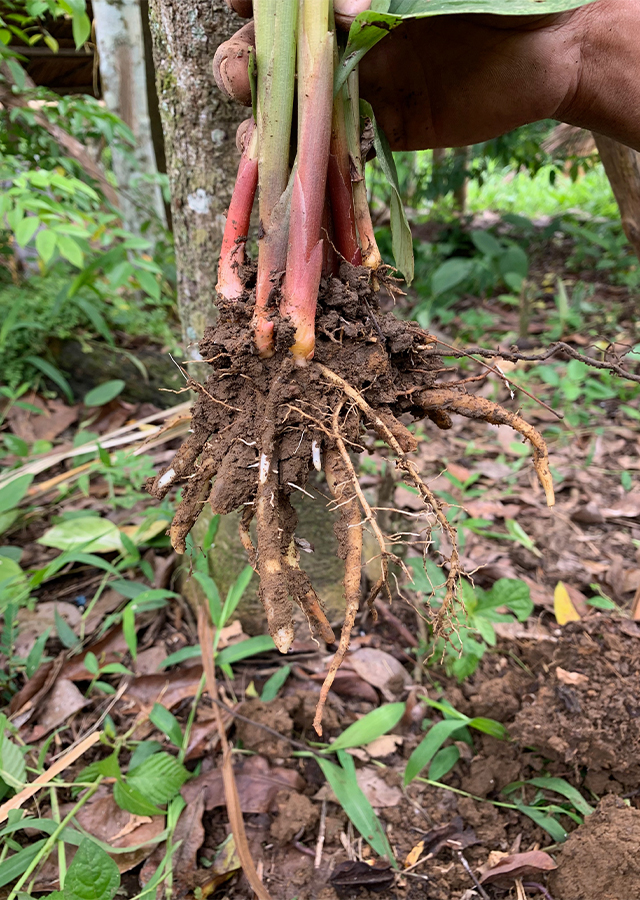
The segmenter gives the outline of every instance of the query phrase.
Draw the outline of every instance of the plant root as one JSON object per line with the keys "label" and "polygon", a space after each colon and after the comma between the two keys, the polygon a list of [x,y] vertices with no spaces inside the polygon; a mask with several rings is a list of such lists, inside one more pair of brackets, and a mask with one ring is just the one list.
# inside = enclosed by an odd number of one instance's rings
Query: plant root
{"label": "plant root", "polygon": [[[314,638],[333,644],[336,638],[307,573],[300,566],[298,522],[290,497],[301,492],[318,501],[306,488],[310,472],[323,470],[331,495],[330,506],[340,515],[334,528],[340,557],[345,561],[345,616],[335,654],[322,687],[314,727],[321,734],[322,710],[336,673],[347,652],[361,598],[363,527],[372,531],[379,549],[380,575],[366,597],[371,608],[380,595],[391,601],[390,568],[392,564],[410,581],[404,562],[391,550],[399,536],[386,537],[360,483],[351,454],[364,452],[366,434],[383,442],[404,480],[420,494],[432,522],[446,538],[439,558],[446,584],[444,603],[432,615],[433,635],[446,638],[455,630],[455,602],[462,573],[455,528],[448,521],[443,504],[426,485],[411,455],[418,445],[406,422],[428,417],[443,429],[451,426],[451,413],[512,427],[533,445],[535,468],[550,504],[554,499],[543,437],[519,415],[438,379],[452,370],[443,368],[435,339],[413,322],[404,322],[381,310],[370,269],[342,264],[339,277],[324,277],[318,299],[315,358],[304,368],[296,365],[290,352],[295,332],[288,319],[276,313],[279,288],[274,280],[273,353],[268,359],[256,351],[252,333],[256,268],[242,267],[245,295],[232,303],[221,300],[217,326],[207,331],[200,348],[202,357],[210,361],[211,372],[205,384],[189,383],[198,394],[192,417],[193,431],[170,463],[147,487],[159,499],[179,485],[184,492],[169,533],[175,549],[184,553],[186,537],[208,497],[213,510],[222,514],[238,508],[243,509],[239,532],[250,563],[260,578],[260,597],[275,646],[285,654],[294,641],[293,602],[301,608]],[[381,282],[386,278],[379,269],[375,277]]]}

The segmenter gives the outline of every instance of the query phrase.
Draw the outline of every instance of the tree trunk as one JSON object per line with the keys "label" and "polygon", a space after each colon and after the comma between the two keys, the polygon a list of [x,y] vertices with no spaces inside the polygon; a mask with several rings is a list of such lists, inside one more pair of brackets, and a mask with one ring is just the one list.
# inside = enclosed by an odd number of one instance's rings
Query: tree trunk
{"label": "tree trunk", "polygon": [[623,229],[638,258],[640,259],[640,153],[603,135],[594,133],[594,137],[600,157],[620,210]]}
{"label": "tree trunk", "polygon": [[228,9],[224,0],[193,0],[187,5],[181,0],[149,0],[157,88],[164,133],[166,159],[172,199],[171,204],[178,279],[178,300],[185,349],[189,359],[200,359],[196,344],[207,326],[213,323],[216,312],[214,304],[218,260],[227,210],[231,197],[239,160],[235,145],[235,129],[248,112],[220,94],[213,77],[212,63],[216,48],[242,24]]}
{"label": "tree trunk", "polygon": [[125,228],[135,233],[141,233],[143,223],[156,219],[166,226],[166,218],[162,194],[159,186],[140,177],[157,174],[156,158],[153,145],[149,112],[142,18],[139,0],[93,0],[92,6],[95,24],[103,98],[108,109],[119,116],[132,131],[136,141],[133,153],[124,153],[113,147],[113,165],[121,196],[120,207]]}

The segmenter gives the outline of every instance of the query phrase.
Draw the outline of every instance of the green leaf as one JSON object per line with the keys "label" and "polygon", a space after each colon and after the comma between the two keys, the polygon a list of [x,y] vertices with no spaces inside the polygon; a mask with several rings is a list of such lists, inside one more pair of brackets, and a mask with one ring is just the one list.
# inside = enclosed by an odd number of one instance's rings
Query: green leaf
{"label": "green leaf", "polygon": [[362,113],[371,120],[374,130],[374,141],[378,162],[391,188],[390,210],[392,239],[392,249],[396,266],[401,272],[409,286],[413,280],[414,270],[413,239],[402,201],[395,161],[391,149],[384,133],[377,125],[372,107],[366,101],[360,100]]}
{"label": "green leaf", "polygon": [[405,703],[399,703],[386,704],[370,712],[344,730],[338,737],[324,752],[330,752],[365,745],[391,730],[400,721],[405,710]]}
{"label": "green leaf", "polygon": [[83,662],[86,670],[92,675],[97,676],[99,671],[98,661],[95,655],[92,651],[88,651],[85,655]]}
{"label": "green leaf", "polygon": [[34,356],[26,356],[25,360],[38,369],[55,384],[60,388],[67,399],[70,403],[74,402],[73,392],[67,380],[57,367],[42,358]]}
{"label": "green leaf", "polygon": [[156,301],[160,301],[161,291],[160,284],[156,276],[149,272],[141,269],[136,269],[136,277],[141,287],[145,292],[149,296]]}
{"label": "green leaf", "polygon": [[50,528],[38,539],[38,543],[61,550],[71,550],[81,547],[89,553],[104,553],[122,549],[120,533],[116,525],[108,520],[93,516],[86,516],[62,522]]}
{"label": "green leaf", "polygon": [[22,592],[28,591],[26,576],[18,563],[11,559],[4,556],[0,558],[0,596],[4,595],[4,600],[14,598]]}
{"label": "green leaf", "polygon": [[563,826],[555,819],[541,810],[531,806],[528,806],[516,800],[514,802],[519,811],[533,820],[537,825],[545,830],[557,844],[565,841],[567,837],[567,833]]}
{"label": "green leaf", "polygon": [[25,247],[32,239],[40,224],[39,218],[35,216],[27,216],[21,220],[15,231],[15,237],[16,241],[21,247]]}
{"label": "green leaf", "polygon": [[166,804],[177,794],[184,783],[189,777],[189,773],[181,763],[174,757],[164,752],[160,752],[151,756],[137,767],[127,778],[127,786],[138,792],[153,804],[160,805]]}
{"label": "green leaf", "polygon": [[504,606],[511,610],[519,621],[525,621],[535,608],[530,596],[530,589],[526,583],[518,579],[501,578],[481,597],[476,608],[476,612],[486,609],[493,609]]}
{"label": "green leaf", "polygon": [[270,636],[263,635],[259,635],[229,646],[225,648],[216,655],[216,664],[220,666],[231,664],[247,657],[260,654],[275,649],[275,644]]}
{"label": "green leaf", "polygon": [[57,607],[54,608],[54,618],[57,635],[64,646],[69,649],[75,646],[79,643],[79,639],[67,622],[59,613]]}
{"label": "green leaf", "polygon": [[162,744],[154,740],[141,741],[134,751],[130,759],[128,768],[129,774],[137,767],[154,754],[162,750]]}
{"label": "green leaf", "polygon": [[218,588],[214,580],[206,573],[195,570],[193,573],[193,577],[202,588],[208,601],[213,624],[218,628],[222,627],[221,622],[222,604]]}
{"label": "green leaf", "polygon": [[575,809],[584,815],[590,815],[595,809],[587,802],[577,789],[572,786],[562,778],[542,776],[531,779],[525,782],[536,787],[555,792],[563,796],[571,802]]}
{"label": "green leaf", "polygon": [[386,835],[375,812],[357,782],[353,760],[348,755],[341,752],[340,759],[348,764],[346,769],[324,757],[316,757],[318,762],[338,801],[358,831],[377,854],[382,857],[386,857],[396,866],[395,860]]}
{"label": "green leaf", "polygon": [[45,838],[32,843],[28,846],[7,858],[0,865],[0,888],[14,881],[24,873],[31,862],[36,858],[43,848],[46,842]]}
{"label": "green leaf", "polygon": [[[136,815],[147,816],[164,815],[164,811],[152,803],[137,789],[127,784],[120,780],[114,784],[113,795],[115,801],[119,807]],[[135,771],[136,772],[142,767],[137,767]]]}
{"label": "green leaf", "polygon": [[175,716],[166,708],[162,705],[156,702],[153,707],[149,717],[150,721],[178,748],[182,748],[183,737],[181,727]]}
{"label": "green leaf", "polygon": [[87,407],[96,407],[105,405],[117,397],[125,387],[125,381],[119,379],[115,379],[106,382],[94,388],[87,393],[84,398],[84,405]]}
{"label": "green leaf", "polygon": [[433,781],[439,781],[447,774],[448,774],[460,758],[460,752],[457,746],[452,745],[440,749],[434,756],[429,769],[428,778]]}
{"label": "green leaf", "polygon": [[27,678],[29,678],[33,675],[40,665],[46,643],[51,629],[47,628],[36,640],[27,657],[25,666]]}
{"label": "green leaf", "polygon": [[17,507],[26,494],[35,476],[31,474],[26,474],[17,477],[7,484],[0,488],[0,513],[7,512]]}
{"label": "green leaf", "polygon": [[425,737],[412,753],[409,759],[405,770],[404,781],[405,786],[409,784],[430,762],[446,740],[469,723],[469,719],[465,716],[462,720],[446,720],[435,723],[429,730]]}
{"label": "green leaf", "polygon": [[163,669],[187,660],[201,657],[201,648],[199,644],[196,645],[184,647],[165,658],[160,665],[160,668]]}
{"label": "green leaf", "polygon": [[468,725],[481,732],[489,735],[497,739],[505,739],[509,737],[509,733],[505,726],[493,719],[482,717],[475,717],[468,722]]}
{"label": "green leaf", "polygon": [[431,278],[431,289],[434,296],[439,296],[459,285],[468,278],[473,268],[473,260],[454,257],[445,261],[436,269]]}
{"label": "green leaf", "polygon": [[272,701],[277,695],[279,691],[286,681],[291,671],[291,666],[285,664],[275,672],[267,681],[264,685],[259,699],[264,703]]}
{"label": "green leaf", "polygon": [[343,86],[349,75],[367,52],[407,18],[423,18],[438,15],[481,13],[499,15],[519,15],[546,14],[570,10],[595,0],[550,0],[536,0],[535,5],[529,0],[372,0],[371,9],[358,15],[352,24],[345,50],[337,70],[334,85],[335,93]]}
{"label": "green leaf", "polygon": [[64,888],[64,893],[80,900],[112,900],[120,885],[120,875],[117,865],[105,851],[90,839],[86,838],[80,845],[67,872]]}
{"label": "green leaf", "polygon": [[78,268],[82,268],[84,263],[84,255],[82,250],[75,240],[70,236],[62,234],[57,234],[57,243],[60,254],[66,259]]}
{"label": "green leaf", "polygon": [[220,627],[224,627],[235,611],[253,575],[253,570],[251,566],[246,565],[234,583],[229,589],[221,614]]}
{"label": "green leaf", "polygon": [[91,23],[87,14],[85,13],[78,14],[74,14],[72,22],[72,31],[77,50],[81,48],[83,44],[87,41],[91,33]]}
{"label": "green leaf", "polygon": [[20,750],[17,745],[12,742],[5,732],[0,738],[0,778],[8,785],[15,790],[19,790],[23,788],[27,780],[25,760],[23,754]]}
{"label": "green leaf", "polygon": [[497,239],[487,231],[480,230],[472,231],[470,236],[472,241],[475,246],[483,255],[491,258],[499,256],[503,251],[503,247]]}

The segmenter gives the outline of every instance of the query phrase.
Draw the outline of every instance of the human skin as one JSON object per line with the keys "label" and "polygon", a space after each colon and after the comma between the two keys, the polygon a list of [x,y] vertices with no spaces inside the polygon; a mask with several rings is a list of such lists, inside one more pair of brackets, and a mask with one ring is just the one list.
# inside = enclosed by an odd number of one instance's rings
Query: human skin
{"label": "human skin", "polygon": [[[552,118],[607,135],[640,151],[640,2],[636,0],[598,0],[586,6],[561,14],[530,17],[513,17],[466,15],[440,16],[410,21],[395,29],[365,56],[360,66],[361,94],[369,101],[394,150],[410,150],[468,145],[493,138],[519,126],[545,118]],[[245,59],[235,53],[240,46],[247,47],[253,38],[249,25],[219,50],[216,59],[225,59],[228,77],[223,87],[235,97],[245,101],[249,91]],[[368,0],[335,0],[337,18],[344,27],[352,15],[369,6]],[[246,16],[251,11],[249,0],[226,0],[231,6]]]}

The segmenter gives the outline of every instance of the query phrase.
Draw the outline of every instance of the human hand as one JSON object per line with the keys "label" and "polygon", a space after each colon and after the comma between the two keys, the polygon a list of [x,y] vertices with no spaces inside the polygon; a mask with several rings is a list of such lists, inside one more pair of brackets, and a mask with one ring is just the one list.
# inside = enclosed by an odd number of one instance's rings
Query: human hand
{"label": "human hand", "polygon": [[[560,14],[530,17],[474,15],[437,16],[407,22],[395,29],[366,55],[360,65],[361,94],[371,105],[394,150],[410,150],[467,145],[490,139],[519,126],[545,118],[554,118],[602,133],[640,149],[640,59],[636,51],[640,41],[640,5],[634,0],[599,0],[593,4]],[[253,41],[253,25],[249,23],[216,52],[218,85],[245,105],[250,103],[247,63],[248,50]],[[355,15],[370,6],[370,0],[336,0],[336,17],[342,26],[348,26]],[[251,0],[226,0],[229,6],[246,16],[251,14]]]}

